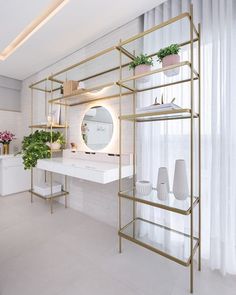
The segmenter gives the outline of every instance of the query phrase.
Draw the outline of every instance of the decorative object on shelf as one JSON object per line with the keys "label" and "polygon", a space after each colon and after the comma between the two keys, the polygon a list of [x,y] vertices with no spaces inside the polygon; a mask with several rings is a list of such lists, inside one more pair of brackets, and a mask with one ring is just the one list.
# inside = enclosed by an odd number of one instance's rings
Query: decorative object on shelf
{"label": "decorative object on shelf", "polygon": [[9,153],[9,149],[10,143],[15,137],[16,136],[12,133],[8,131],[3,131],[5,132],[0,132],[0,143],[2,143],[3,147],[3,153],[4,155],[8,155]]}
{"label": "decorative object on shelf", "polygon": [[71,148],[71,152],[75,153],[77,150],[77,144],[72,142],[71,144],[70,142]]}
{"label": "decorative object on shelf", "polygon": [[152,189],[152,185],[150,181],[143,180],[141,181],[137,181],[136,184],[136,191],[141,194],[143,195],[147,195],[151,193]]}
{"label": "decorative object on shelf", "polygon": [[78,83],[77,90],[85,90],[85,83],[82,81],[81,81]]}
{"label": "decorative object on shelf", "polygon": [[175,100],[175,98],[172,99],[170,103],[164,103],[163,94],[161,98],[161,103],[159,103],[157,98],[156,96],[154,104],[151,105],[146,107],[139,108],[138,107],[136,111],[137,113],[148,112],[159,112],[171,110],[180,109],[182,108],[172,102],[176,101]]}
{"label": "decorative object on shelf", "polygon": [[48,142],[46,143],[49,147],[51,150],[60,150],[62,145],[66,143],[65,142],[64,135],[62,133],[58,132],[54,132],[52,133],[52,137],[51,141],[53,142]]}
{"label": "decorative object on shelf", "polygon": [[158,171],[157,188],[158,193],[159,191],[160,185],[164,183],[165,184],[166,184],[167,193],[168,192],[170,192],[169,180],[167,167],[160,167]]}
{"label": "decorative object on shelf", "polygon": [[175,170],[174,175],[173,190],[174,196],[179,200],[186,200],[189,195],[189,190],[188,186],[187,173],[185,160],[181,159],[177,159],[175,163]]}
{"label": "decorative object on shelf", "polygon": [[50,148],[47,143],[51,142],[55,142],[59,140],[61,143],[64,142],[64,138],[62,134],[60,132],[56,132],[52,131],[53,132],[42,131],[36,130],[35,132],[30,134],[29,136],[25,136],[22,142],[22,150],[21,152],[25,169],[29,169],[35,167],[37,164],[37,160],[40,159],[50,158],[51,154],[50,152]]}
{"label": "decorative object on shelf", "polygon": [[[162,68],[176,64],[180,62],[180,58],[179,54],[178,54],[180,50],[180,46],[177,44],[171,44],[170,46],[160,49],[157,53],[158,61],[161,62],[162,62]],[[177,68],[172,69],[164,72],[165,75],[169,77],[172,76],[178,75],[180,70],[177,66]]]}
{"label": "decorative object on shelf", "polygon": [[167,200],[168,198],[168,192],[167,183],[162,183],[164,182],[160,183],[158,187],[158,191],[157,195],[158,199],[162,200],[163,201]]}
{"label": "decorative object on shelf", "polygon": [[73,91],[77,90],[77,88],[79,84],[79,82],[77,81],[71,80],[67,80],[69,81],[65,81],[63,84],[63,88],[64,96],[71,95]]}
{"label": "decorative object on shelf", "polygon": [[47,124],[48,126],[52,125],[56,125],[60,124],[60,118],[61,110],[61,106],[57,104],[52,104],[51,106],[51,110],[47,118]]}
{"label": "decorative object on shelf", "polygon": [[[153,65],[153,61],[151,57],[150,57],[145,54],[140,54],[140,55],[135,57],[135,58],[129,65],[129,69],[135,69],[135,75],[138,75],[146,73],[150,71],[151,71],[151,66]],[[145,82],[148,81],[148,77],[143,77],[142,80],[143,81]]]}

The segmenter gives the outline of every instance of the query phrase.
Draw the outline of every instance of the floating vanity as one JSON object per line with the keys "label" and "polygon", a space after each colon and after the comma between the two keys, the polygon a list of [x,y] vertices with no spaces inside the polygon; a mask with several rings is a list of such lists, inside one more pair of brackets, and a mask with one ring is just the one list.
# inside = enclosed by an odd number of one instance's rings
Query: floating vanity
{"label": "floating vanity", "polygon": [[[119,156],[115,155],[103,154],[87,154],[82,152],[78,152],[74,154],[69,151],[64,151],[64,157],[39,160],[36,167],[43,170],[81,179],[98,183],[105,184],[115,181],[119,179],[119,165],[118,167]],[[129,161],[130,156],[128,155],[126,156],[127,164],[122,167],[122,178],[132,176],[133,170],[132,166]]]}
{"label": "floating vanity", "polygon": [[21,192],[26,191],[30,189],[30,171],[28,171],[24,170],[24,168],[21,155],[15,157],[12,153],[12,155],[0,155],[0,196],[4,196],[7,195]]}

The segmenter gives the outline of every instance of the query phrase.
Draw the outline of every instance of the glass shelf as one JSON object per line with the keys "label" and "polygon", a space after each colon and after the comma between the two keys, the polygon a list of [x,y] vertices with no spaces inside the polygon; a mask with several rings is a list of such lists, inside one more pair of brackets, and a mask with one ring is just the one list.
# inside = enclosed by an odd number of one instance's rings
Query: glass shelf
{"label": "glass shelf", "polygon": [[[147,77],[162,73],[168,71],[187,66],[190,71],[192,67],[191,62],[187,61],[183,61],[169,66],[160,68],[146,72],[142,74],[131,76],[123,79],[117,82],[120,86],[124,88],[129,89],[136,92],[140,92],[152,89],[154,89],[169,86],[182,83],[190,82],[191,78],[189,76],[188,80],[187,78],[177,81],[175,81],[163,84],[159,84],[151,87],[145,88],[135,88],[130,85],[129,82],[142,80],[143,79]],[[197,71],[193,68],[193,72],[194,76],[193,79],[196,80],[200,77]]]}
{"label": "glass shelf", "polygon": [[60,124],[55,124],[51,126],[52,125],[42,124],[38,124],[34,125],[30,125],[29,128],[45,129],[63,129],[69,127],[68,125]]}
{"label": "glass shelf", "polygon": [[[121,229],[119,232],[120,237],[124,238],[146,248],[159,254],[184,266],[189,266],[191,259],[191,240],[190,236],[186,234],[169,228],[162,225],[156,224],[141,218],[137,218],[132,221]],[[198,239],[194,237],[193,240],[193,253],[195,254],[197,248],[199,244]]]}
{"label": "glass shelf", "polygon": [[33,191],[35,190],[30,190],[29,192],[38,197],[44,199],[59,198],[57,197],[65,196],[69,194],[69,192],[62,190],[61,192],[55,193],[51,195],[52,194],[47,195],[43,196],[45,195],[41,195],[35,192]]}
{"label": "glass shelf", "polygon": [[[98,100],[102,100],[115,98],[120,96],[120,88],[116,81],[111,83],[109,83],[96,86],[92,88],[75,90],[74,92],[69,95],[59,97],[49,100],[49,103],[56,103],[69,106],[75,106],[86,103],[93,102]],[[127,91],[122,93],[122,96],[129,95],[133,93],[131,90],[127,90]]]}
{"label": "glass shelf", "polygon": [[[139,122],[161,121],[164,120],[184,119],[191,119],[191,109],[174,109],[170,110],[161,111],[156,111],[141,113],[125,115],[119,116],[120,120],[125,120]],[[194,112],[194,118],[198,118],[198,114]]]}
{"label": "glass shelf", "polygon": [[[191,200],[189,196],[186,200],[177,200],[172,192],[169,195],[168,199],[164,201],[158,199],[158,193],[156,189],[153,189],[151,193],[148,195],[143,195],[139,193],[134,189],[133,190],[129,190],[125,191],[119,193],[119,196],[134,201],[148,205],[163,209],[177,213],[184,215],[189,215],[191,212]],[[193,207],[195,207],[198,203],[199,199],[198,197],[194,197],[193,202]]]}

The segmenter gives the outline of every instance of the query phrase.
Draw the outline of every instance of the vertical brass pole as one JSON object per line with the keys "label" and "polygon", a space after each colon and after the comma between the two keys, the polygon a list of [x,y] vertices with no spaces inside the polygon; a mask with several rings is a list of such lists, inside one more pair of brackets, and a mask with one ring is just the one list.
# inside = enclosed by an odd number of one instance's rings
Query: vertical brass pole
{"label": "vertical brass pole", "polygon": [[[134,120],[133,123],[133,186],[134,193],[133,195],[135,199],[135,193],[136,175],[136,120]],[[136,94],[134,91],[133,96],[133,113],[135,116],[136,112]],[[134,199],[133,201],[133,220],[137,219],[136,218],[136,203]],[[135,221],[133,224],[133,238],[135,238]],[[133,81],[133,89],[135,89],[136,84],[134,79]],[[133,68],[133,75],[135,75],[135,71]],[[133,53],[134,57],[135,55],[135,50]]]}
{"label": "vertical brass pole", "polygon": [[[122,136],[122,131],[121,118],[119,118],[119,192],[121,192],[122,188],[122,182],[121,184],[122,178],[122,142],[121,144]],[[121,198],[119,194],[118,214],[119,224],[119,232],[121,229]],[[120,50],[119,53],[119,79],[122,80],[122,54]],[[120,85],[119,88],[119,117],[121,116],[122,112],[122,107],[121,103],[122,95],[122,89]],[[119,237],[119,253],[123,252],[122,251],[122,241],[120,235]],[[121,44],[121,39],[120,42]]]}
{"label": "vertical brass pole", "polygon": [[193,196],[194,186],[193,188],[194,180],[194,176],[193,172],[194,166],[194,155],[193,157],[194,149],[194,140],[193,136],[194,130],[194,80],[193,71],[194,63],[193,65],[194,60],[193,55],[193,7],[191,3],[190,8],[190,38],[191,42],[190,44],[191,66],[191,81],[190,85],[191,107],[191,124],[190,128],[191,138],[190,146],[191,150],[190,161],[190,174],[191,190],[190,194],[191,200],[191,204],[190,225],[190,236],[191,234],[190,242],[191,256],[190,273],[190,292],[193,293],[193,240],[193,229],[194,231],[193,224]]}
{"label": "vertical brass pole", "polygon": [[[45,117],[47,120],[48,114],[48,109],[46,108],[48,108],[47,104],[48,106],[47,91],[47,85],[48,79],[46,79],[45,84]],[[46,183],[47,179],[47,172],[45,169],[44,174],[44,180]]]}
{"label": "vertical brass pole", "polygon": [[53,214],[53,188],[52,187],[53,183],[52,176],[52,172],[50,172],[50,181],[51,191],[50,202],[50,206],[51,214]]}
{"label": "vertical brass pole", "polygon": [[[65,192],[67,192],[67,175],[65,175]],[[65,208],[67,208],[67,196],[69,195],[65,194]]]}
{"label": "vertical brass pole", "polygon": [[[31,133],[33,133],[33,126],[32,128],[33,124],[33,88],[31,88],[31,119],[30,117],[31,123]],[[31,168],[31,203],[33,203],[33,168]]]}
{"label": "vertical brass pole", "polygon": [[201,27],[199,23],[198,25],[199,40],[198,43],[198,67],[199,77],[198,82],[199,90],[198,88],[199,96],[199,104],[198,108],[199,116],[198,122],[199,124],[198,128],[199,134],[199,178],[199,190],[198,188],[199,194],[199,230],[199,242],[198,261],[198,266],[199,272],[201,269]]}

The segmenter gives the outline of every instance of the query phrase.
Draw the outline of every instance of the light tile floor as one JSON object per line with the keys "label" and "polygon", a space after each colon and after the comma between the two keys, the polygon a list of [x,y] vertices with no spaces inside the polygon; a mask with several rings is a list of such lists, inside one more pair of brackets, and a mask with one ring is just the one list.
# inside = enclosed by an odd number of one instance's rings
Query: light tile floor
{"label": "light tile floor", "polygon": [[[131,243],[124,241],[122,254],[117,253],[117,230],[71,209],[65,209],[61,204],[55,203],[55,213],[51,216],[48,206],[43,200],[35,198],[35,202],[31,206],[28,192],[16,195],[0,198],[0,295],[116,295],[182,295],[189,294],[188,284],[189,280],[189,273],[188,268],[183,267]],[[196,271],[194,294],[205,295],[213,294],[236,295],[236,277],[230,276],[223,277],[217,272],[212,272],[205,266],[201,272]]]}

